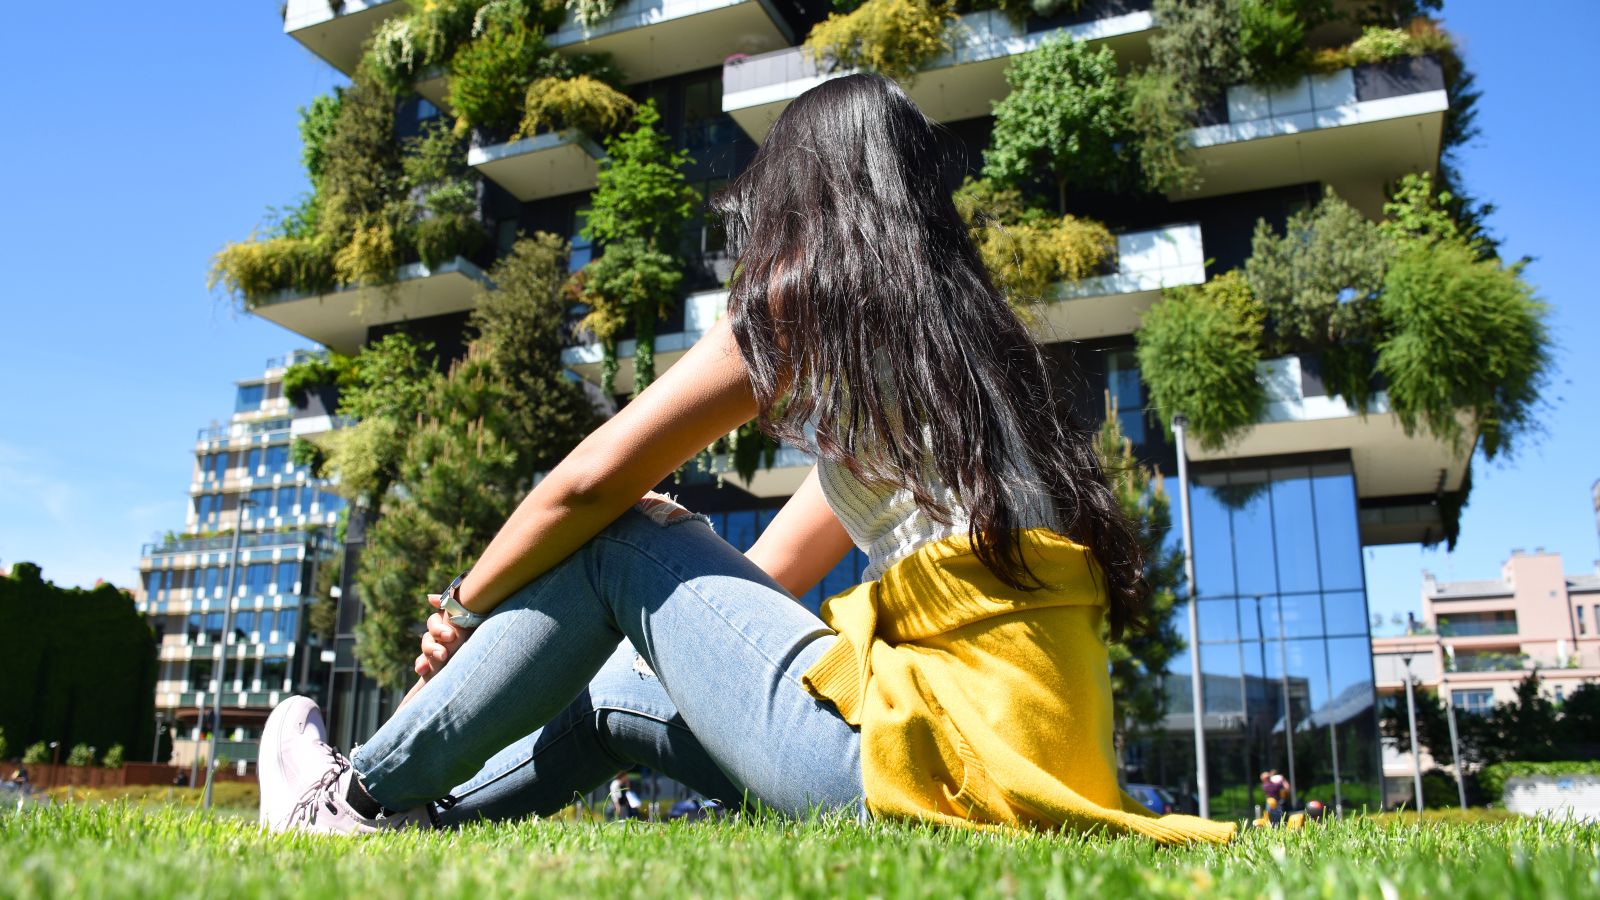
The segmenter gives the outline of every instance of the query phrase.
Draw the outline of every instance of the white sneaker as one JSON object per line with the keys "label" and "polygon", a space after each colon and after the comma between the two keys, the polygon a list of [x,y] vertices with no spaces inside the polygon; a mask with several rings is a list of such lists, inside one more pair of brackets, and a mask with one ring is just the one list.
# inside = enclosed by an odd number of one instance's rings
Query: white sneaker
{"label": "white sneaker", "polygon": [[325,742],[326,735],[325,726],[317,704],[308,697],[294,696],[279,703],[271,713],[264,728],[258,755],[258,776],[261,798],[259,821],[261,825],[270,827],[284,820],[301,792],[291,786],[319,776],[326,767],[327,757],[320,753],[309,757],[301,751],[308,739]]}
{"label": "white sneaker", "polygon": [[297,696],[283,701],[274,709],[264,730],[258,764],[261,798],[260,822],[272,831],[301,830],[313,832],[355,834],[393,828],[433,826],[426,806],[393,815],[368,818],[356,812],[346,800],[354,772],[348,759],[327,743],[324,724],[317,705],[308,698]]}

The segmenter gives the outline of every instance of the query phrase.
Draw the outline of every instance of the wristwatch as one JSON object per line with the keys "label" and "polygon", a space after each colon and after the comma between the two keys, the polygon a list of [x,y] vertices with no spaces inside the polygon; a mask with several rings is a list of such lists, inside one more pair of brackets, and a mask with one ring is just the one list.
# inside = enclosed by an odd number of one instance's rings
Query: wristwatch
{"label": "wristwatch", "polygon": [[487,619],[487,615],[474,613],[464,607],[459,600],[459,588],[467,573],[463,572],[455,578],[441,594],[441,611],[452,625],[465,629],[475,628]]}

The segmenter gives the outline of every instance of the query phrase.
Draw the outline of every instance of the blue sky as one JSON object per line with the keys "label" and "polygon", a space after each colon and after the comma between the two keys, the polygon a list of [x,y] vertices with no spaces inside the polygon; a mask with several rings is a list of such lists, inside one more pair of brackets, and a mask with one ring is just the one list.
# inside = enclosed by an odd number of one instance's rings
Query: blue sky
{"label": "blue sky", "polygon": [[[11,11],[0,44],[6,83],[19,86],[0,154],[0,170],[13,173],[0,216],[0,247],[7,262],[0,297],[0,563],[34,560],[59,584],[134,583],[140,544],[183,524],[195,432],[232,409],[232,380],[259,373],[263,361],[306,343],[276,326],[235,312],[205,289],[209,257],[224,241],[247,236],[269,206],[287,205],[307,186],[299,162],[296,108],[340,81],[336,73],[283,35],[275,0],[198,5],[108,4],[72,23],[46,4],[25,4]],[[1552,329],[1561,343],[1544,438],[1512,461],[1476,465],[1476,487],[1455,553],[1408,547],[1370,548],[1366,561],[1371,604],[1385,614],[1417,608],[1423,568],[1445,579],[1494,577],[1510,549],[1542,547],[1565,555],[1569,571],[1589,570],[1600,551],[1588,486],[1600,475],[1600,352],[1600,312],[1589,282],[1596,251],[1589,241],[1600,191],[1591,158],[1599,133],[1586,105],[1593,35],[1600,34],[1600,7],[1576,0],[1541,4],[1538,16],[1512,11],[1503,4],[1454,0],[1446,17],[1485,93],[1478,119],[1485,135],[1464,152],[1467,183],[1500,207],[1491,222],[1508,256],[1534,256],[1528,275],[1552,307]]]}

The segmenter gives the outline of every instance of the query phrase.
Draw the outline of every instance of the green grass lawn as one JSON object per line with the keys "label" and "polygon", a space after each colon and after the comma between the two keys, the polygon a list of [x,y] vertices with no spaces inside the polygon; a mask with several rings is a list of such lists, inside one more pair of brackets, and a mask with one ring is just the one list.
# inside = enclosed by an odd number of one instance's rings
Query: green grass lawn
{"label": "green grass lawn", "polygon": [[1139,840],[1039,835],[995,835],[883,824],[748,822],[633,824],[535,821],[438,833],[391,833],[357,839],[265,834],[249,818],[206,817],[184,809],[117,802],[56,804],[0,814],[0,896],[391,897],[469,897],[526,894],[557,896],[989,896],[1176,897],[1205,892],[1226,896],[1309,898],[1436,896],[1451,898],[1600,897],[1600,826],[1522,819],[1462,822],[1450,819],[1357,818],[1296,832],[1252,831],[1227,847],[1160,848]]}

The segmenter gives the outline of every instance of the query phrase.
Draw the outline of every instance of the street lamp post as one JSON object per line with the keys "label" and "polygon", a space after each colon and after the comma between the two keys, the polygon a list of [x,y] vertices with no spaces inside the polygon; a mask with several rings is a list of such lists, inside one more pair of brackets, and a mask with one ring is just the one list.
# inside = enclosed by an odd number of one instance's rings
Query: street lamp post
{"label": "street lamp post", "polygon": [[213,718],[203,802],[203,807],[209,812],[212,802],[218,744],[218,734],[221,729],[221,699],[225,690],[229,639],[232,628],[232,608],[236,591],[242,529],[245,508],[255,505],[248,497],[240,495],[230,558],[228,585],[224,599],[224,619],[219,648],[219,659],[217,675],[217,689],[213,695]]}
{"label": "street lamp post", "polygon": [[1209,784],[1204,736],[1204,703],[1200,656],[1198,612],[1198,588],[1195,578],[1195,573],[1189,487],[1186,457],[1185,431],[1187,424],[1187,417],[1181,413],[1173,416],[1171,424],[1176,444],[1185,575],[1189,588],[1188,616],[1194,746],[1196,765],[1195,781],[1199,817],[1209,818]]}
{"label": "street lamp post", "polygon": [[[1443,652],[1440,653],[1440,686],[1439,695],[1445,706],[1448,726],[1455,779],[1458,790],[1458,799],[1461,810],[1467,810],[1467,802],[1463,774],[1463,764],[1460,751],[1456,716],[1454,711],[1453,692],[1449,697],[1445,696],[1444,688],[1446,684],[1443,663]],[[1436,642],[1442,650],[1442,636],[1436,635]]]}
{"label": "street lamp post", "polygon": [[48,746],[52,751],[52,768],[50,782],[50,787],[55,787],[59,777],[59,769],[60,741],[51,741]]}
{"label": "street lamp post", "polygon": [[1415,803],[1417,812],[1422,813],[1424,808],[1422,777],[1420,762],[1420,746],[1418,742],[1413,683],[1411,668],[1411,654],[1401,655],[1406,671],[1405,685],[1414,783]]}

